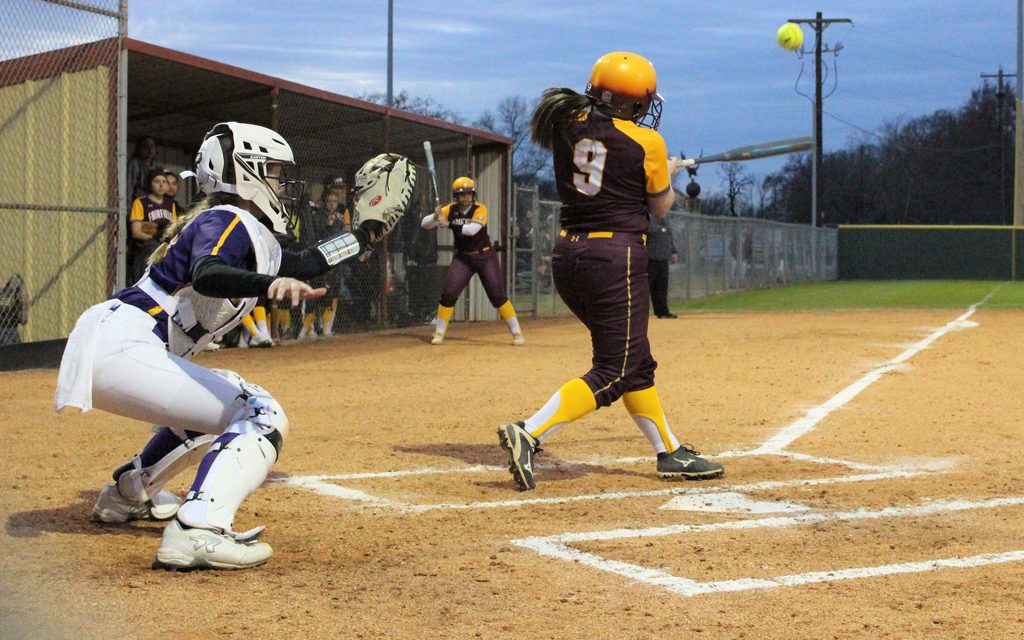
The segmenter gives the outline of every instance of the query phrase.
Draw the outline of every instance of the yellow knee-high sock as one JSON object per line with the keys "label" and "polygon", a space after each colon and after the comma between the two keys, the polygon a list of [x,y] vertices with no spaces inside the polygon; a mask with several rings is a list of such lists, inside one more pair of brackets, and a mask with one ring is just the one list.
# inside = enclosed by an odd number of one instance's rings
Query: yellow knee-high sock
{"label": "yellow knee-high sock", "polygon": [[282,327],[284,311],[283,310],[272,307],[270,312],[271,328],[273,333],[278,333]]}
{"label": "yellow knee-high sock", "polygon": [[656,388],[653,386],[647,389],[625,393],[622,397],[624,406],[637,425],[649,440],[657,452],[672,452],[679,448],[679,441],[670,429]]}
{"label": "yellow knee-high sock", "polygon": [[435,327],[435,333],[444,335],[453,313],[454,307],[449,307],[439,304],[436,316]]}
{"label": "yellow knee-high sock", "polygon": [[265,308],[261,305],[257,305],[253,310],[252,315],[256,327],[258,331],[269,336],[269,331],[267,321],[267,316]]}
{"label": "yellow knee-high sock", "polygon": [[313,330],[313,326],[315,322],[316,318],[316,314],[313,312],[308,312],[304,315],[303,320],[302,332],[304,335]]}
{"label": "yellow knee-high sock", "polygon": [[257,329],[254,321],[251,315],[248,315],[243,318],[242,323],[245,328],[250,332],[250,335],[255,336],[257,333]]}
{"label": "yellow knee-high sock", "polygon": [[335,300],[331,308],[324,309],[321,314],[321,327],[324,335],[333,335],[333,324],[335,315],[335,311],[337,304],[337,300]]}
{"label": "yellow knee-high sock", "polygon": [[290,322],[290,311],[287,309],[272,308],[271,316],[273,335],[275,339],[279,339]]}
{"label": "yellow knee-high sock", "polygon": [[565,424],[574,421],[595,410],[597,406],[593,392],[584,380],[580,378],[574,378],[563,385],[538,412],[525,421],[526,429],[533,437],[538,438],[546,437]]}
{"label": "yellow knee-high sock", "polygon": [[510,331],[513,335],[521,335],[521,329],[516,314],[515,310],[510,300],[508,300],[497,309],[497,310],[501,318],[506,321]]}

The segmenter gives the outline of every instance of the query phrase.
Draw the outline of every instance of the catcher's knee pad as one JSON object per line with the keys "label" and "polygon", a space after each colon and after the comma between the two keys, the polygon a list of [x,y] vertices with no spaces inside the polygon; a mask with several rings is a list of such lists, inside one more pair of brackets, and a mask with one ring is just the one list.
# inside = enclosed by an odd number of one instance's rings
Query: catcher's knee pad
{"label": "catcher's knee pad", "polygon": [[126,498],[139,502],[149,501],[166,485],[169,480],[186,468],[197,462],[217,436],[203,433],[173,429],[165,426],[157,428],[156,432],[140,454],[114,472],[113,476],[119,493]]}
{"label": "catcher's knee pad", "polygon": [[244,382],[242,389],[246,396],[246,402],[236,415],[231,424],[244,420],[258,427],[261,431],[273,444],[275,449],[279,452],[288,433],[289,421],[281,405],[271,394],[260,386]]}
{"label": "catcher's knee pad", "polygon": [[235,372],[227,369],[212,368],[211,371],[236,384],[241,388],[247,384],[243,377]]}
{"label": "catcher's knee pad", "polygon": [[261,392],[266,395],[250,395],[232,422],[210,447],[200,466],[197,476],[178,513],[179,520],[188,526],[219,529],[227,533],[232,533],[233,518],[240,504],[262,484],[278,456],[288,429],[288,421],[279,403],[258,386],[246,384],[245,389],[248,393]]}

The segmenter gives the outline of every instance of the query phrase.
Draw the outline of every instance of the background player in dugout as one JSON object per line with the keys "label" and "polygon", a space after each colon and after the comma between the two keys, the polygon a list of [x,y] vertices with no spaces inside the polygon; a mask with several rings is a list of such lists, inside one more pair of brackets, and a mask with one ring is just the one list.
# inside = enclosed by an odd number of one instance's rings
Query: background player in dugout
{"label": "background player in dugout", "polygon": [[646,234],[650,216],[664,217],[676,199],[669,179],[679,171],[680,160],[667,158],[666,144],[656,131],[662,107],[653,64],[635,53],[611,52],[596,61],[584,96],[566,87],[546,90],[531,118],[531,136],[537,144],[553,151],[556,184],[562,204],[560,215],[562,230],[552,253],[553,277],[559,296],[591,332],[593,367],[582,376],[566,382],[534,415],[498,428],[499,442],[508,455],[512,477],[522,490],[534,489],[533,457],[541,441],[563,426],[621,398],[628,413],[657,452],[657,471],[660,477],[697,479],[717,477],[723,473],[723,466],[702,458],[691,446],[681,444],[668,425],[654,381],[656,362],[651,354],[647,334],[650,298],[647,274]]}
{"label": "background player in dugout", "polygon": [[435,212],[423,218],[421,225],[423,229],[433,229],[439,226],[451,228],[454,236],[455,252],[447,272],[435,322],[435,332],[430,343],[434,345],[442,345],[456,301],[471,279],[474,273],[478,274],[490,302],[498,311],[500,316],[507,324],[513,338],[512,345],[521,346],[525,343],[514,308],[506,293],[501,265],[492,247],[487,231],[487,207],[475,199],[475,182],[467,177],[459,177],[452,183],[454,202],[436,208]]}
{"label": "background player in dugout", "polygon": [[[237,326],[262,296],[296,303],[327,293],[304,282],[363,252],[369,244],[391,230],[411,196],[413,171],[405,158],[383,154],[366,163],[360,173],[366,199],[384,200],[366,213],[358,230],[338,234],[299,252],[282,251],[275,234],[287,233],[289,207],[303,195],[291,148],[275,131],[255,125],[232,122],[218,124],[208,133],[195,159],[198,185],[209,197],[168,231],[144,278],[82,314],[69,338],[60,368],[55,403],[58,412],[68,405],[87,411],[93,407],[153,424],[154,433],[139,455],[116,469],[97,499],[92,516],[103,523],[122,523],[136,519],[170,519],[156,555],[157,565],[169,568],[241,569],[263,564],[272,554],[271,546],[257,539],[264,527],[235,532],[233,519],[241,503],[261,485],[278,456],[288,432],[288,418],[272,394],[229,371],[207,369],[190,361],[204,346]],[[167,482],[202,456],[202,461],[184,503],[163,489]]]}

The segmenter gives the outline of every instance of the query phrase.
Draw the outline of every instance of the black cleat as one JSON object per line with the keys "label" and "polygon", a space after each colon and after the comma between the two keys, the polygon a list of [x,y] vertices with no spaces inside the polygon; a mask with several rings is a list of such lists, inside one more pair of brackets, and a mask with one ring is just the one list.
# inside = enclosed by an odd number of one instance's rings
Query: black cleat
{"label": "black cleat", "polygon": [[683,444],[674,452],[659,453],[657,457],[657,470],[660,478],[682,478],[695,480],[716,478],[724,475],[724,467],[720,464],[709,461],[699,456],[699,452],[695,451],[691,445]]}
{"label": "black cleat", "polygon": [[528,433],[525,429],[525,422],[518,421],[501,426],[497,431],[500,445],[509,454],[509,470],[520,491],[532,490],[536,487],[533,472],[533,455],[541,450],[538,448],[539,441]]}

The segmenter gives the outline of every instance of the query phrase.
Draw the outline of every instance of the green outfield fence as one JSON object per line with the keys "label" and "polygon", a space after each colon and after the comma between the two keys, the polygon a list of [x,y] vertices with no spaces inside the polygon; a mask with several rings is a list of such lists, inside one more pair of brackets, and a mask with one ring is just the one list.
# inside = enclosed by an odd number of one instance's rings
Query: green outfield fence
{"label": "green outfield fence", "polygon": [[1024,266],[1024,227],[996,226],[859,225],[843,225],[839,227],[838,258],[839,279],[961,279],[984,280],[1019,280]]}

